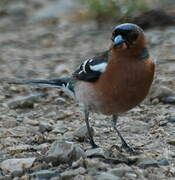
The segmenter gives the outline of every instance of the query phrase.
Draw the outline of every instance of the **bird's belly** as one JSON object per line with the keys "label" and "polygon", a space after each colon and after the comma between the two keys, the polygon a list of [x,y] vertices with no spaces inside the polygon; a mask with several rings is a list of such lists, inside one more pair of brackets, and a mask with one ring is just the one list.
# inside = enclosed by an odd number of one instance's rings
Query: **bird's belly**
{"label": "bird's belly", "polygon": [[100,103],[98,99],[98,95],[92,84],[93,83],[91,83],[80,81],[79,83],[78,81],[75,87],[75,92],[76,98],[80,104],[81,102],[87,109],[88,107],[88,110],[96,112],[100,112],[100,109],[99,108],[101,103]]}
{"label": "bird's belly", "polygon": [[[81,103],[92,112],[100,112],[107,115],[118,114],[124,113],[134,107],[141,102],[146,95],[146,92],[144,97],[143,93],[140,97],[134,97],[134,94],[137,94],[135,93],[125,93],[129,95],[127,96],[123,97],[123,92],[119,93],[115,95],[108,94],[108,92],[105,92],[105,96],[103,96],[104,91],[103,93],[102,91],[97,93],[96,88],[95,89],[92,83],[91,83],[80,81],[82,82],[78,82],[75,87],[76,96],[77,100]],[[103,98],[106,97],[108,98]]]}

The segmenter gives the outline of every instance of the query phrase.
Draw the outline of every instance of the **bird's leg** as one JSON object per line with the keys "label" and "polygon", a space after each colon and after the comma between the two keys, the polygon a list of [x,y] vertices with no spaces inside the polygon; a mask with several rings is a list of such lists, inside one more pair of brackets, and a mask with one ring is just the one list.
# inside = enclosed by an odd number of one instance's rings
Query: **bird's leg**
{"label": "bird's leg", "polygon": [[86,125],[88,132],[91,146],[93,147],[91,148],[97,148],[98,147],[95,143],[93,138],[91,129],[89,123],[89,112],[86,108],[84,111]]}
{"label": "bird's leg", "polygon": [[135,152],[126,142],[117,128],[116,125],[118,117],[117,115],[113,115],[112,121],[112,125],[115,131],[116,131],[122,142],[122,148],[123,148],[128,152],[132,154],[135,154]]}

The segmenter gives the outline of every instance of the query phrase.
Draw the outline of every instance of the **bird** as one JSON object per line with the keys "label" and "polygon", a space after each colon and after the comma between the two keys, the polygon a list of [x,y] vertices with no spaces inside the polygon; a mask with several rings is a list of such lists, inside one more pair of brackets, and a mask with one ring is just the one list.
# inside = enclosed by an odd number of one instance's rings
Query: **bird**
{"label": "bird", "polygon": [[130,23],[123,23],[113,28],[111,39],[111,44],[106,51],[84,61],[80,65],[72,74],[70,77],[63,77],[52,79],[47,79],[25,80],[10,82],[14,84],[22,84],[39,85],[59,88],[83,105],[84,109],[84,117],[89,136],[89,140],[92,148],[97,148],[98,146],[95,142],[93,137],[89,120],[89,116],[90,112],[95,113],[100,113],[112,116],[112,126],[120,138],[122,143],[122,146],[127,152],[134,153],[134,149],[128,145],[122,136],[116,125],[117,123],[118,116],[130,110],[140,104],[148,94],[150,88],[154,78],[155,66],[153,59],[150,57],[146,42],[144,31],[138,25]]}

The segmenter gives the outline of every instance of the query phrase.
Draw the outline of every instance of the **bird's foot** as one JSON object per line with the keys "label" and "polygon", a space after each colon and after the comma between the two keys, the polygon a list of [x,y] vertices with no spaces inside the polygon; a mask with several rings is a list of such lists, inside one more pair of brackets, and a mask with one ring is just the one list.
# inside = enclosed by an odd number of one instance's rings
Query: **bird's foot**
{"label": "bird's foot", "polygon": [[138,151],[140,149],[133,147],[129,146],[127,143],[122,143],[121,149],[123,149],[128,153],[131,155],[136,155],[141,153]]}
{"label": "bird's foot", "polygon": [[131,155],[136,155],[141,154],[141,149],[138,147],[132,147],[127,144],[122,144],[121,146],[115,145],[112,146],[112,150],[113,148],[117,149],[117,151],[121,152],[125,152],[130,154]]}
{"label": "bird's foot", "polygon": [[93,142],[90,143],[92,147],[92,149],[99,148],[99,146],[94,143],[96,142],[91,143]]}

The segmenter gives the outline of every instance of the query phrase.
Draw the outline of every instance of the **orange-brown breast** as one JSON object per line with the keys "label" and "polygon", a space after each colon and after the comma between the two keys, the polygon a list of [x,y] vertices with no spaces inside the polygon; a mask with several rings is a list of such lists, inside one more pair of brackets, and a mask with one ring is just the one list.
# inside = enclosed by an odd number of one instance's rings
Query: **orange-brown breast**
{"label": "orange-brown breast", "polygon": [[102,113],[107,114],[118,114],[123,113],[129,110],[139,104],[147,95],[153,79],[155,67],[153,61],[150,59],[141,60],[139,59],[125,58],[127,57],[116,58],[114,54],[109,60],[109,63],[106,71],[101,75],[99,80],[93,85],[98,93],[97,97],[96,97],[100,104],[98,108]]}

